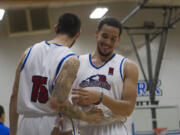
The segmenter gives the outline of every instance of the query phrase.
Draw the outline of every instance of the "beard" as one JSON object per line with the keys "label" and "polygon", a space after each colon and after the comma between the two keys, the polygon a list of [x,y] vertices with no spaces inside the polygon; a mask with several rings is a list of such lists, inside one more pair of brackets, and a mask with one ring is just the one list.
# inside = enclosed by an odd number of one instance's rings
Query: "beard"
{"label": "beard", "polygon": [[101,51],[99,47],[99,45],[97,48],[100,55],[104,57],[106,57],[110,56],[112,52],[106,53],[106,54]]}

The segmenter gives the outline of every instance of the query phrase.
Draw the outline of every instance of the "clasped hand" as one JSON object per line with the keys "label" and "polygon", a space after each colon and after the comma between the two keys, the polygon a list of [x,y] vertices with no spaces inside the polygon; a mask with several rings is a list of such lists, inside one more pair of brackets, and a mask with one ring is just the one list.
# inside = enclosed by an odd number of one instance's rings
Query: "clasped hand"
{"label": "clasped hand", "polygon": [[81,88],[75,88],[77,89],[73,89],[72,92],[72,101],[74,105],[83,106],[88,106],[95,103],[99,102],[101,94],[100,92],[92,90],[88,90]]}

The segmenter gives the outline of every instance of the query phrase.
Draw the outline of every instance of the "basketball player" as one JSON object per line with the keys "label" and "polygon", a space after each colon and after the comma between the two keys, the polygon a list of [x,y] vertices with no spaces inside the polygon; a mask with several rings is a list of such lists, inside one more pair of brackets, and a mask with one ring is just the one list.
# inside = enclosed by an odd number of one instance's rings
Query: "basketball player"
{"label": "basketball player", "polygon": [[[80,22],[79,18],[75,15],[70,13],[66,13],[59,18],[58,24],[56,27],[56,31],[57,35],[53,40],[49,41],[43,41],[34,45],[29,49],[26,50],[24,55],[20,61],[16,71],[16,75],[11,98],[10,103],[10,135],[50,135],[50,134],[54,127],[57,119],[57,115],[59,112],[67,117],[83,120],[89,122],[97,122],[103,118],[102,110],[94,108],[88,112],[81,111],[75,107],[69,102],[68,97],[72,84],[74,80],[79,67],[80,62],[73,52],[69,49],[74,43],[80,34]],[[18,128],[18,119],[19,115],[23,115],[23,117]],[[65,130],[72,127],[67,127],[66,123],[64,127]],[[73,134],[77,133],[73,125]],[[70,123],[73,120],[69,119]],[[63,120],[66,122],[66,119]]]}
{"label": "basketball player", "polygon": [[79,59],[81,64],[78,72],[77,77],[73,85],[72,98],[73,103],[82,107],[83,110],[89,110],[93,106],[97,106],[103,110],[104,114],[104,120],[98,124],[94,124],[80,123],[81,128],[80,133],[82,135],[128,135],[127,130],[124,124],[126,117],[130,116],[134,109],[136,101],[137,93],[138,70],[136,66],[132,61],[121,55],[113,52],[120,40],[120,37],[122,30],[120,22],[116,19],[111,17],[107,17],[100,21],[97,31],[96,30],[97,47],[96,51],[92,54],[88,54],[80,56]]}

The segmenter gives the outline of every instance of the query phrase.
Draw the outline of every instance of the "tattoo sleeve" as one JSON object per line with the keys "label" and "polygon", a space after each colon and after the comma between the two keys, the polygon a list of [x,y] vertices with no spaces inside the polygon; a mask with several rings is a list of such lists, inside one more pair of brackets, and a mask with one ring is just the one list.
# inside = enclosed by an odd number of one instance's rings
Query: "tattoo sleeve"
{"label": "tattoo sleeve", "polygon": [[69,117],[77,119],[82,119],[83,113],[82,111],[81,111],[76,107],[71,104],[68,99],[69,95],[72,85],[73,82],[75,78],[79,68],[80,63],[78,59],[76,57],[72,57],[68,59],[64,65],[56,81],[56,83],[53,90],[52,94],[52,98],[55,98],[55,103],[59,105],[57,109],[59,109],[56,111],[60,111],[63,114]]}

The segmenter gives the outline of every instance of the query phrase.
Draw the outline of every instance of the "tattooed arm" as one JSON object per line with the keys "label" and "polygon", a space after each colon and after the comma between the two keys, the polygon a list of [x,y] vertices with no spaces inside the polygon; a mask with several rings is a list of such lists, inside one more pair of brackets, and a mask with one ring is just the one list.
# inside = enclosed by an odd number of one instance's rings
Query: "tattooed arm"
{"label": "tattooed arm", "polygon": [[60,112],[67,116],[72,118],[77,119],[83,120],[89,122],[94,122],[99,121],[103,118],[103,114],[101,110],[97,109],[93,109],[95,110],[91,111],[91,114],[81,111],[76,107],[71,104],[68,99],[69,94],[71,89],[72,84],[75,78],[79,68],[80,64],[80,62],[78,58],[76,57],[72,57],[68,59],[62,68],[62,69],[56,81],[55,87],[54,87],[51,98],[50,99],[50,104],[53,109],[57,110],[57,112]]}

